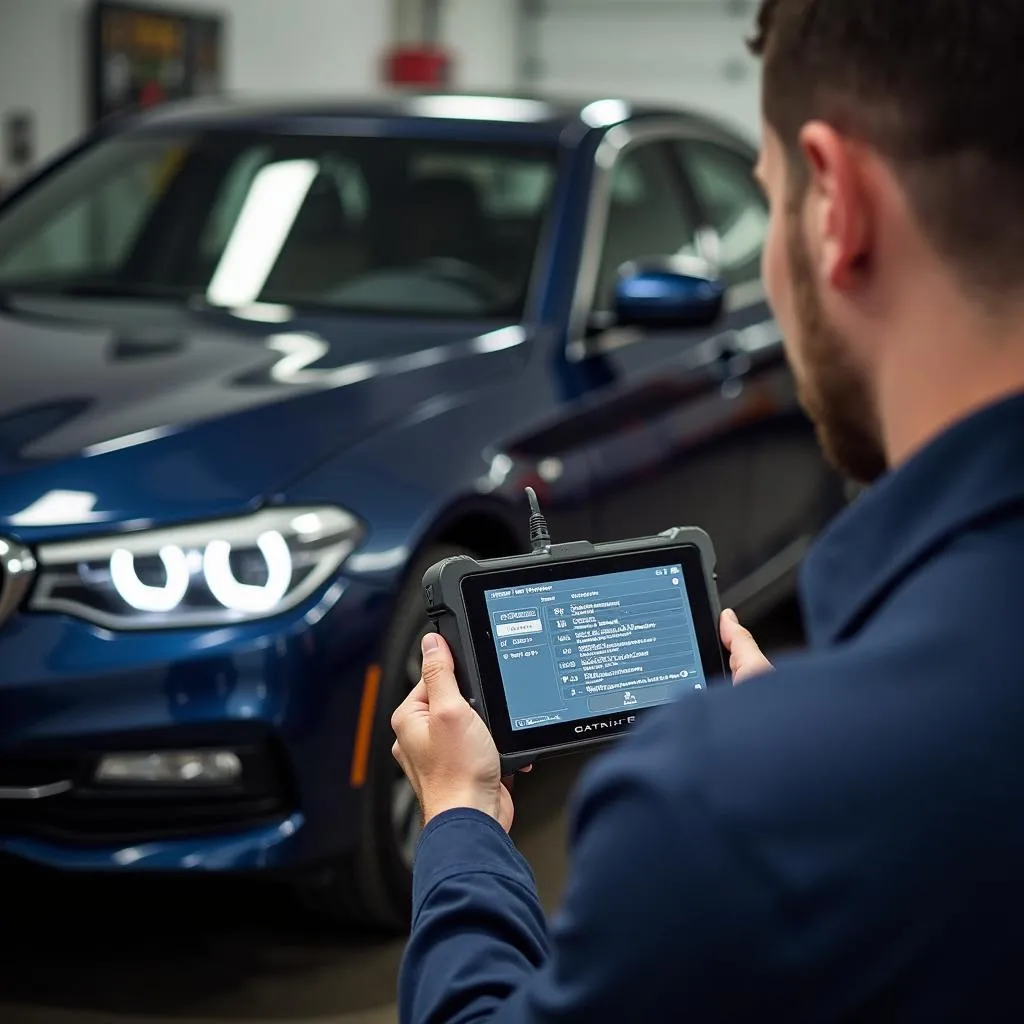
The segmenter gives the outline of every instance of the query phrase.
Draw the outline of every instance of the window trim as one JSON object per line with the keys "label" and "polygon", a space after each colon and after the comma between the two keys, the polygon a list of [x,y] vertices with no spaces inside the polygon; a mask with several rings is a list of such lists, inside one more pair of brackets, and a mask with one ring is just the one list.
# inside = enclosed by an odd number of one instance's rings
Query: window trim
{"label": "window trim", "polygon": [[[603,241],[610,214],[612,181],[616,165],[632,148],[645,143],[663,142],[684,144],[690,141],[707,141],[720,145],[749,160],[752,151],[741,142],[709,125],[696,124],[670,118],[660,118],[638,123],[622,123],[608,130],[596,149],[589,204],[581,244],[581,256],[571,308],[565,350],[567,360],[576,364],[591,356],[593,346],[588,344],[587,327],[596,299],[603,253]],[[726,310],[734,312],[759,304],[765,297],[763,286],[759,280],[756,288],[730,287],[726,294]],[[697,233],[698,250],[718,243],[717,231],[706,220],[704,205],[697,196],[701,223]],[[689,174],[678,159],[679,171],[692,194],[693,184]]]}
{"label": "window trim", "polygon": [[[667,176],[667,182],[677,202],[693,226],[691,239],[698,251],[702,250],[704,229],[708,222],[704,210],[692,188],[691,184],[678,159],[675,147],[669,140],[651,139],[630,147],[618,157],[609,174],[609,195],[605,228],[601,235],[597,277],[588,320],[595,315],[602,317],[611,311],[604,307],[606,298],[602,288],[608,268],[605,261],[610,235],[611,222],[610,217],[614,204],[613,194],[617,172],[634,154],[649,155],[662,163],[662,169]],[[653,250],[641,256],[654,258],[660,254]]]}

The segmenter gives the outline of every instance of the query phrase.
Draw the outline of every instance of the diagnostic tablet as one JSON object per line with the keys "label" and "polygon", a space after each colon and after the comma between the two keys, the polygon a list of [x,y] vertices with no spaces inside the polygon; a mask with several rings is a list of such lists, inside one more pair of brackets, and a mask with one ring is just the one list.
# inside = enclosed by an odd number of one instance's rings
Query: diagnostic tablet
{"label": "diagnostic tablet", "polygon": [[567,751],[624,734],[651,709],[702,690],[724,677],[723,653],[718,634],[719,605],[711,541],[702,530],[682,527],[655,537],[603,545],[581,542],[557,545],[517,558],[481,561],[466,557],[449,558],[428,570],[423,582],[430,615],[453,651],[460,688],[487,724],[496,742],[505,774],[546,755]]}

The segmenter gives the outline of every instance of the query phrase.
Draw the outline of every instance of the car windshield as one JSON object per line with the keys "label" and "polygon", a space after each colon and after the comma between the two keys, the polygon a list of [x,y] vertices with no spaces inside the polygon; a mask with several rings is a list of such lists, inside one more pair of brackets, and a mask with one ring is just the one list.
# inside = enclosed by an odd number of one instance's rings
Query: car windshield
{"label": "car windshield", "polygon": [[101,142],[46,177],[0,215],[0,291],[86,296],[146,296],[235,308],[258,302],[293,306],[314,305],[360,314],[460,317],[520,316],[555,175],[555,147],[374,137],[251,134],[222,131],[186,137],[131,135]]}

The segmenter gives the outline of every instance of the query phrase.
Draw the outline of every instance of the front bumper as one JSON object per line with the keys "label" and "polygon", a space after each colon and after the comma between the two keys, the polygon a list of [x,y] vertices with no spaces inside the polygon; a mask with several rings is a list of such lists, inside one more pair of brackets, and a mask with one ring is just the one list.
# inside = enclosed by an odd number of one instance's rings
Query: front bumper
{"label": "front bumper", "polygon": [[[361,788],[351,782],[353,752],[367,666],[374,662],[390,606],[389,592],[343,578],[298,610],[265,622],[221,629],[115,634],[63,616],[22,614],[7,624],[0,638],[0,851],[46,866],[86,870],[223,870],[292,869],[317,862],[349,848],[357,841]],[[106,752],[226,748],[239,754],[243,768],[239,783],[221,788],[96,785],[94,769]],[[59,793],[35,799],[9,798],[28,789]]]}
{"label": "front bumper", "polygon": [[304,815],[297,813],[279,821],[260,827],[206,837],[167,839],[128,846],[117,844],[102,846],[84,845],[80,846],[12,837],[0,843],[3,852],[19,859],[54,869],[99,872],[118,870],[149,871],[155,872],[204,871],[244,872],[270,870],[285,870],[296,867],[294,838],[305,825]]}

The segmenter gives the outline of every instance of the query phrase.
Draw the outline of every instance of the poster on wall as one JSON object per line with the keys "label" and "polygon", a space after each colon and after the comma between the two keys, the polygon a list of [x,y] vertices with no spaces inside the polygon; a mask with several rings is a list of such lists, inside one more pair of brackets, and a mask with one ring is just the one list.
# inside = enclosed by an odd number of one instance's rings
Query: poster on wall
{"label": "poster on wall", "polygon": [[91,79],[92,117],[94,124],[112,115],[153,106],[170,100],[217,94],[223,88],[223,19],[218,15],[107,0],[96,0],[92,6],[89,65]]}

